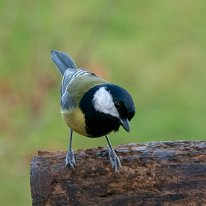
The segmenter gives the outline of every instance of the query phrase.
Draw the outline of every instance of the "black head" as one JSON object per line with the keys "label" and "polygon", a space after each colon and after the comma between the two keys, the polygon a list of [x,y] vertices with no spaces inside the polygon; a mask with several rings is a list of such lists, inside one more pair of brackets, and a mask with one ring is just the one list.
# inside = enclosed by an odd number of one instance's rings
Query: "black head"
{"label": "black head", "polygon": [[135,107],[132,98],[128,92],[124,89],[118,86],[111,84],[105,84],[103,85],[99,85],[94,87],[87,92],[83,97],[80,103],[80,107],[85,115],[85,120],[87,128],[86,127],[87,132],[90,136],[95,137],[103,136],[114,130],[114,132],[118,130],[121,125],[124,129],[129,132],[130,131],[129,122],[133,117],[135,113]]}

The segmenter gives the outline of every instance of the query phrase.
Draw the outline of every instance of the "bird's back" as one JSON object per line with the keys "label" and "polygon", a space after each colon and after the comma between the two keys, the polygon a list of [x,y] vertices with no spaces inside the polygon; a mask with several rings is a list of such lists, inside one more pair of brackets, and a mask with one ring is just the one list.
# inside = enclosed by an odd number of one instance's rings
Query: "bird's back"
{"label": "bird's back", "polygon": [[62,81],[62,91],[61,105],[62,109],[70,110],[78,106],[83,96],[88,90],[97,85],[103,84],[107,83],[104,79],[100,78],[93,74],[89,72],[83,70],[77,69],[75,73],[74,73],[71,75],[68,71],[69,75],[67,76],[65,75]]}

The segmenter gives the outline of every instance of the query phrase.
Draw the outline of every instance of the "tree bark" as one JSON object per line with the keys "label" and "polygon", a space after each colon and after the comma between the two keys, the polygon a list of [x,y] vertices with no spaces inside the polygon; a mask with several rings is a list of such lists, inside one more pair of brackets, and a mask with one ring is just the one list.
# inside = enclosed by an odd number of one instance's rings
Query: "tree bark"
{"label": "tree bark", "polygon": [[111,165],[107,156],[107,150],[101,148],[82,150],[77,150],[75,155],[77,166],[75,170],[65,167],[65,158],[66,152],[54,152],[56,153],[38,151],[38,156],[33,157],[31,164],[31,186],[32,202],[33,206],[46,205],[73,205],[77,206],[86,205],[92,205],[96,206],[107,205],[111,206],[134,205],[136,206],[141,205],[188,205],[186,206],[206,205],[206,141],[182,141],[178,142],[154,142],[142,144],[136,144],[120,145],[115,149],[117,154],[120,158],[122,164],[122,168],[117,174],[112,170]]}

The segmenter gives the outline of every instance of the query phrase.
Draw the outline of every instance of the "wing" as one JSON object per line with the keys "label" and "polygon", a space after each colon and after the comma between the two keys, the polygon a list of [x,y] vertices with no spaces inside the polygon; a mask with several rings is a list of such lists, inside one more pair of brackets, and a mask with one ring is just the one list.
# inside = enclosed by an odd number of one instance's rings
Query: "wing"
{"label": "wing", "polygon": [[[78,82],[78,80],[82,81],[78,78],[86,75],[89,76],[92,74],[88,72],[80,69],[73,70],[67,69],[64,74],[62,81],[61,88],[61,108],[64,109],[69,110],[74,107],[76,107],[77,103],[75,102],[77,102],[75,97],[78,92],[79,91],[81,90],[80,86],[78,86],[82,83],[80,81],[79,85],[72,82]],[[71,85],[75,84],[76,86],[74,87]],[[74,89],[71,89],[72,88]]]}

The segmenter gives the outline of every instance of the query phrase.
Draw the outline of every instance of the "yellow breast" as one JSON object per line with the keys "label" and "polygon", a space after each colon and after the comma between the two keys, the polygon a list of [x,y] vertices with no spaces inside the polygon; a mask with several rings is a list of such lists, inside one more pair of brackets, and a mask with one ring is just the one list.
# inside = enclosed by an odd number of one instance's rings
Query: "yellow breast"
{"label": "yellow breast", "polygon": [[70,129],[71,129],[79,134],[83,135],[84,136],[88,136],[88,134],[86,132],[86,127],[84,115],[82,112],[80,108],[76,108],[69,111],[65,110],[63,110],[61,112],[61,114],[64,120]]}

